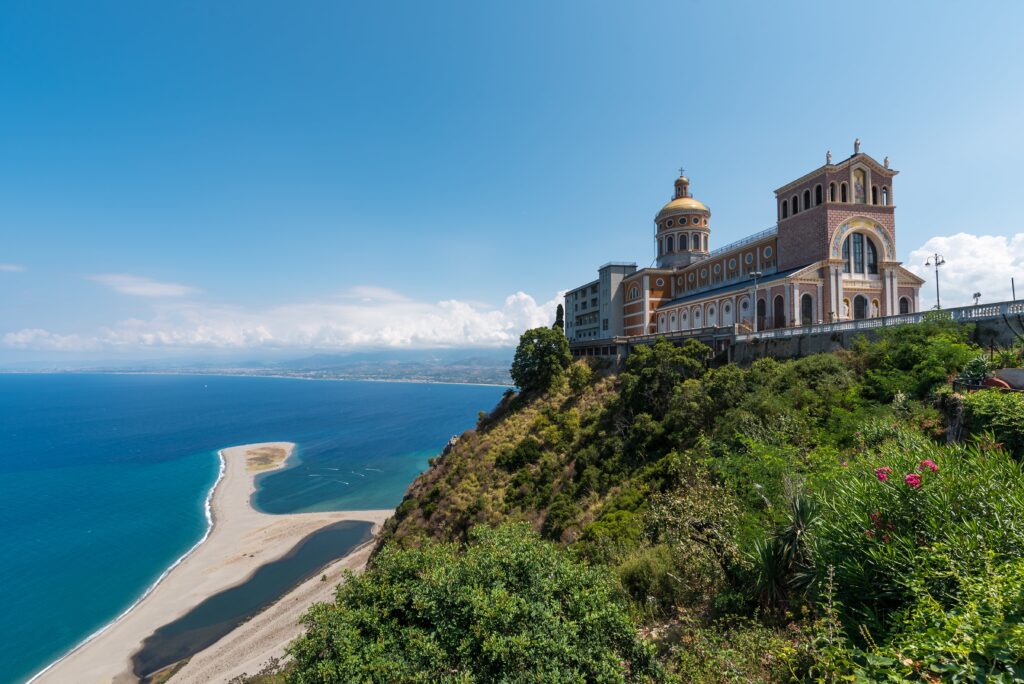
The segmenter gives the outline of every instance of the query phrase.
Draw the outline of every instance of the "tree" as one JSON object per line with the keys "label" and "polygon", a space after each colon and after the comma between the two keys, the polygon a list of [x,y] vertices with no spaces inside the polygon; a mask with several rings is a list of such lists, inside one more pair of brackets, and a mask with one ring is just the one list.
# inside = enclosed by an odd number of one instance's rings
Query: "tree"
{"label": "tree", "polygon": [[523,392],[546,390],[572,362],[568,341],[562,331],[544,327],[539,327],[528,330],[522,334],[511,368],[512,379]]}
{"label": "tree", "polygon": [[677,384],[691,378],[698,378],[703,374],[711,348],[695,339],[689,338],[682,345],[676,346],[664,339],[656,341],[654,345],[639,345],[628,358],[625,372],[621,374],[622,384],[621,393],[625,407],[633,414],[648,413],[660,420],[664,416]]}
{"label": "tree", "polygon": [[555,321],[553,325],[553,329],[558,330],[564,332],[564,309],[563,304],[559,303],[556,310],[556,316]]}
{"label": "tree", "polygon": [[350,575],[338,589],[335,604],[315,604],[302,619],[307,631],[288,648],[296,667],[287,677],[295,684],[338,682],[442,682],[468,684],[475,682],[653,682],[662,674],[654,658],[653,647],[640,638],[610,569],[586,565],[558,546],[540,540],[526,523],[492,529],[480,527],[471,531],[468,545],[428,543],[417,549],[385,548],[362,575]]}

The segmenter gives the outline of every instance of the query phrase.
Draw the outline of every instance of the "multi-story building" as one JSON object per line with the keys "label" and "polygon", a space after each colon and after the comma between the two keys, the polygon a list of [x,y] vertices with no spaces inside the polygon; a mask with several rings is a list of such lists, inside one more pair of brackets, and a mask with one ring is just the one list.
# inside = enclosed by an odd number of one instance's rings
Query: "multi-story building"
{"label": "multi-story building", "polygon": [[598,279],[565,293],[565,331],[570,340],[592,340],[618,337],[624,334],[622,310],[624,304],[622,282],[628,276],[636,272],[637,268],[636,263],[622,263],[610,262],[598,269]]}
{"label": "multi-story building", "polygon": [[566,293],[566,331],[571,343],[688,331],[695,335],[726,328],[738,333],[911,313],[919,309],[919,290],[924,281],[897,262],[893,182],[897,172],[860,151],[859,139],[850,157],[835,164],[827,153],[825,165],[775,190],[778,220],[774,226],[716,250],[710,250],[711,210],[690,194],[688,178],[682,175],[675,181],[674,197],[655,216],[656,261],[653,267],[639,269],[633,264],[608,264],[599,270],[599,279]]}

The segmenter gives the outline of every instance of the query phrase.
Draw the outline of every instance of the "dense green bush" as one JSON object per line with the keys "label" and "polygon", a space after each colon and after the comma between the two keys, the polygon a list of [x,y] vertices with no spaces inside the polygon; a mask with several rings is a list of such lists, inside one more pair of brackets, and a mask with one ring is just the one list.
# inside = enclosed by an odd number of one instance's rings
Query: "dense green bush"
{"label": "dense green bush", "polygon": [[1018,458],[1024,457],[1024,393],[1008,392],[997,390],[982,390],[964,395],[962,400],[965,412],[965,425],[972,434],[979,436],[987,432],[991,433],[995,439]]}
{"label": "dense green bush", "polygon": [[526,330],[520,337],[511,368],[511,377],[518,387],[526,392],[542,391],[548,389],[552,384],[572,362],[567,338],[562,331],[544,327]]}
{"label": "dense green bush", "polygon": [[897,392],[923,399],[935,388],[960,372],[969,361],[977,356],[981,350],[969,341],[972,328],[954,322],[941,312],[931,313],[925,323],[883,329],[878,332],[876,341],[871,342],[862,337],[855,347],[859,357],[857,361],[864,373],[863,389],[867,396],[884,403],[891,402]]}
{"label": "dense green bush", "polygon": [[831,490],[820,495],[822,518],[814,533],[814,550],[819,576],[834,567],[836,594],[848,623],[865,625],[877,635],[885,635],[893,626],[893,615],[914,601],[918,577],[931,576],[933,597],[947,605],[956,600],[957,583],[939,580],[943,567],[932,567],[938,557],[980,573],[979,562],[993,553],[999,560],[1024,555],[1024,476],[1019,465],[1002,450],[982,447],[909,449],[891,440],[852,463],[845,473],[836,478]]}
{"label": "dense green bush", "polygon": [[567,552],[541,540],[525,525],[509,525],[496,529],[479,528],[471,532],[468,546],[430,543],[417,550],[384,549],[363,574],[351,576],[337,590],[336,604],[317,604],[302,618],[307,632],[288,648],[296,663],[289,680],[301,684],[345,682],[460,682],[649,682],[660,678],[652,648],[638,637],[611,572],[574,561]]}
{"label": "dense green bush", "polygon": [[569,369],[569,385],[571,390],[575,393],[580,393],[591,383],[594,373],[586,361],[581,360],[572,364]]}

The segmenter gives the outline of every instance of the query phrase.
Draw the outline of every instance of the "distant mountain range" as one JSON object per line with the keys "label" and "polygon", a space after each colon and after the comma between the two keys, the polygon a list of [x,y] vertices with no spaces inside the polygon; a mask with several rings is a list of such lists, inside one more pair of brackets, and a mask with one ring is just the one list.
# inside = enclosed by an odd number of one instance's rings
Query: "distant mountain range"
{"label": "distant mountain range", "polygon": [[41,364],[18,368],[17,372],[92,372],[213,374],[291,377],[315,379],[336,379],[435,382],[512,385],[509,370],[514,353],[512,348],[495,349],[448,349],[357,352],[344,354],[314,354],[294,359],[256,359],[236,361],[142,361],[125,364],[106,362],[85,362],[51,367]]}

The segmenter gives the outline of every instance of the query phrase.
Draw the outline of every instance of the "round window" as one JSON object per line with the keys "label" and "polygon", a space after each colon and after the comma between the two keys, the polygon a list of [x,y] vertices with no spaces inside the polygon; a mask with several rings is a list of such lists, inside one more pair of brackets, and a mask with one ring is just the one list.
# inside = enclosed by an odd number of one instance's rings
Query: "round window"
{"label": "round window", "polygon": [[753,260],[753,254],[748,252],[745,256],[745,261],[747,264],[751,264]]}
{"label": "round window", "polygon": [[689,277],[690,282],[693,282],[695,278],[695,274],[690,272]]}
{"label": "round window", "polygon": [[744,311],[748,309],[749,307],[749,302],[745,300],[741,303],[741,307]]}
{"label": "round window", "polygon": [[715,274],[719,274],[721,270],[721,265],[716,263],[713,268]]}
{"label": "round window", "polygon": [[680,286],[682,286],[684,282],[684,280],[682,276],[679,276],[677,279],[677,284]]}
{"label": "round window", "polygon": [[684,227],[687,223],[687,217],[684,216],[679,218],[679,225]]}
{"label": "round window", "polygon": [[699,309],[694,312],[694,317],[695,319],[699,319],[701,314],[700,310]]}
{"label": "round window", "polygon": [[764,256],[767,258],[771,257],[773,252],[772,253],[772,249],[770,246],[764,248]]}
{"label": "round window", "polygon": [[664,286],[664,280],[660,278],[659,277],[656,281],[656,286],[660,287]]}
{"label": "round window", "polygon": [[668,219],[666,223],[667,228],[668,227],[672,227],[674,223],[673,220],[674,219]]}
{"label": "round window", "polygon": [[700,275],[702,279],[706,279],[707,277],[707,269],[702,269]]}
{"label": "round window", "polygon": [[736,262],[735,258],[730,258],[728,266],[730,270],[734,270],[736,267]]}
{"label": "round window", "polygon": [[726,304],[723,308],[724,311],[727,315],[731,310],[731,308],[729,304]]}

